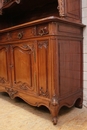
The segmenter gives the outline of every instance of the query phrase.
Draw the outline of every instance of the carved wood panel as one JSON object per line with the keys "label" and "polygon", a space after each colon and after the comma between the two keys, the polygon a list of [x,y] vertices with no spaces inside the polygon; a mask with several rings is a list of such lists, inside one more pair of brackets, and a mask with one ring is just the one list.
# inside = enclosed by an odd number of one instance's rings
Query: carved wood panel
{"label": "carved wood panel", "polygon": [[9,70],[8,57],[8,51],[9,47],[7,46],[2,47],[4,46],[0,46],[0,85],[3,86],[11,84],[8,82],[10,82],[9,79],[10,81],[9,76]]}
{"label": "carved wood panel", "polygon": [[11,52],[12,58],[11,56],[12,64],[12,74],[13,82],[13,86],[16,87],[21,90],[29,92],[27,91],[30,90],[28,91],[32,90],[32,91],[36,90],[36,72],[35,70],[36,58],[35,45],[32,43],[22,43],[24,44],[16,45],[11,46]]}
{"label": "carved wood panel", "polygon": [[40,96],[49,97],[48,86],[48,61],[49,51],[48,47],[49,49],[49,44],[48,40],[44,40],[42,41],[38,41],[38,47],[37,51],[38,55],[37,53],[38,57],[37,55],[38,59],[38,80],[39,94]]}
{"label": "carved wood panel", "polygon": [[80,13],[81,7],[80,7],[81,5],[81,1],[79,0],[66,0],[66,10],[67,16],[72,17],[70,18],[80,19],[80,15],[82,15]]}

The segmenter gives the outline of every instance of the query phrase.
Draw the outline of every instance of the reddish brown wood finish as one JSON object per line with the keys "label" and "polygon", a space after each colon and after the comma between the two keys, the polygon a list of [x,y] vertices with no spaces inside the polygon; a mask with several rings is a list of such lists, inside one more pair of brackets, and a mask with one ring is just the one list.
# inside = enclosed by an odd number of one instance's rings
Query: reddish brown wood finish
{"label": "reddish brown wood finish", "polygon": [[[55,16],[52,16],[33,21],[18,25],[7,28],[0,30],[0,92],[7,92],[13,100],[16,96],[21,98],[28,103],[34,106],[39,106],[43,105],[47,107],[50,111],[52,115],[53,120],[53,124],[57,124],[57,118],[59,111],[62,106],[72,107],[74,105],[81,108],[83,99],[82,76],[82,44],[83,36],[82,34],[84,26],[80,23],[81,17],[80,13],[80,8],[76,6],[77,10],[72,13],[72,5],[76,4],[80,5],[79,1],[70,0],[71,4],[68,0],[62,1],[60,0],[59,7],[61,2],[65,2],[63,9],[65,10],[60,10],[60,16],[65,18],[59,18]],[[67,18],[64,17],[67,12]],[[73,22],[69,21],[72,19]],[[78,14],[78,19],[77,17]]]}

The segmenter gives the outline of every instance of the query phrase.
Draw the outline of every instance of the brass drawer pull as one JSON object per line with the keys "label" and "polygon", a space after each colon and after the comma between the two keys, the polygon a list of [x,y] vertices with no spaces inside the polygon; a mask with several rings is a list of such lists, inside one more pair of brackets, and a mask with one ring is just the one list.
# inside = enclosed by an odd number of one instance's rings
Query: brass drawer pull
{"label": "brass drawer pull", "polygon": [[23,35],[23,32],[19,32],[18,34],[18,38],[21,39],[22,39]]}

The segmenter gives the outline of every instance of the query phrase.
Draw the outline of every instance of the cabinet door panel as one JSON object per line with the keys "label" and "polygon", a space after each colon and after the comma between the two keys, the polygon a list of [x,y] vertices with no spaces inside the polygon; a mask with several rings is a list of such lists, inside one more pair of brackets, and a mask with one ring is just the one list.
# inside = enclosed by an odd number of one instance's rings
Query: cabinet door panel
{"label": "cabinet door panel", "polygon": [[6,86],[10,85],[10,83],[9,79],[10,81],[9,76],[9,70],[8,72],[9,67],[8,69],[9,64],[7,63],[9,63],[8,56],[8,51],[9,47],[7,45],[6,47],[2,46],[0,48],[0,86]]}
{"label": "cabinet door panel", "polygon": [[13,86],[14,86],[22,90],[30,90],[28,91],[32,90],[34,91],[36,87],[35,70],[35,46],[34,44],[24,43],[26,44],[15,45],[11,46],[12,59],[11,63],[12,62],[13,69],[12,70],[13,82]]}
{"label": "cabinet door panel", "polygon": [[49,87],[49,81],[48,77],[51,77],[51,75],[49,75],[49,67],[50,69],[49,62],[49,46],[48,42],[49,44],[48,40],[44,40],[42,41],[38,41],[38,47],[37,51],[38,55],[37,53],[38,63],[38,82],[39,94],[40,96],[49,97],[49,90],[48,85]]}

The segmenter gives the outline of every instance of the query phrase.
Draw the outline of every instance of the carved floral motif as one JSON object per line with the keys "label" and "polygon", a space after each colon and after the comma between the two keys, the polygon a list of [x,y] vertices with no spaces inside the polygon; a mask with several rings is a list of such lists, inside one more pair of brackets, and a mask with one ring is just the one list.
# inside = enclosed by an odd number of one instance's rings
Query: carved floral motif
{"label": "carved floral motif", "polygon": [[26,83],[24,83],[20,81],[15,84],[21,89],[24,90],[28,90],[29,89],[29,85]]}
{"label": "carved floral motif", "polygon": [[0,77],[0,83],[4,84],[7,83],[6,79],[4,77]]}
{"label": "carved floral motif", "polygon": [[40,91],[40,96],[49,97],[49,94],[47,90],[44,92],[43,88],[41,86]]}
{"label": "carved floral motif", "polygon": [[46,48],[48,47],[48,41],[39,41],[38,43],[38,47],[41,48],[43,47]]}
{"label": "carved floral motif", "polygon": [[62,17],[65,16],[65,2],[64,1],[66,0],[58,0],[58,4],[59,6],[58,7],[60,16]]}
{"label": "carved floral motif", "polygon": [[48,28],[46,26],[42,28],[41,28],[38,30],[38,34],[41,36],[48,34],[49,34]]}
{"label": "carved floral motif", "polygon": [[23,44],[21,47],[22,49],[27,50],[31,53],[32,52],[34,51],[34,46],[33,45],[31,46],[32,45]]}
{"label": "carved floral motif", "polygon": [[18,92],[19,91],[12,89],[14,88],[6,88],[5,86],[5,88],[7,92],[11,98],[12,100],[14,97]]}

